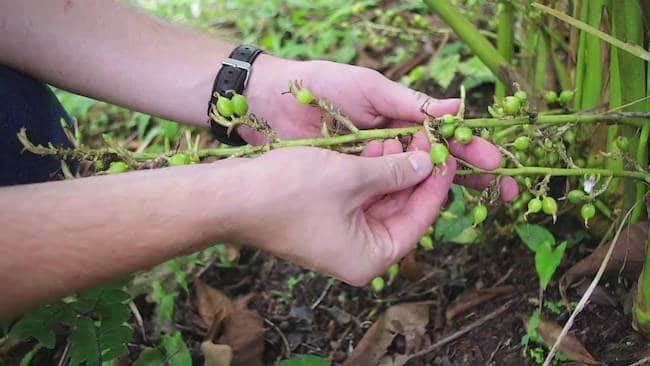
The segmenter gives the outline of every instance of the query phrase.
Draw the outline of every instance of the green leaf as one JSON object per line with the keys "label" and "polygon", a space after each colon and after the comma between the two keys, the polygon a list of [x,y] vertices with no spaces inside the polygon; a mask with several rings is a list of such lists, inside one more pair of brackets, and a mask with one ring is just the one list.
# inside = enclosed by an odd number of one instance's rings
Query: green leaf
{"label": "green leaf", "polygon": [[92,319],[82,316],[77,318],[75,324],[72,329],[69,338],[70,345],[69,352],[70,361],[69,365],[74,366],[79,365],[85,362],[85,366],[100,366],[101,362],[101,358],[95,326]]}
{"label": "green leaf", "polygon": [[164,336],[161,342],[165,352],[168,366],[192,366],[192,361],[191,356],[187,347],[183,340],[180,332],[176,331],[172,333]]}
{"label": "green leaf", "polygon": [[324,358],[318,356],[310,355],[301,355],[299,356],[295,356],[291,358],[279,362],[277,366],[329,366],[331,365],[330,361]]}
{"label": "green leaf", "polygon": [[435,81],[444,89],[448,88],[456,73],[460,64],[460,57],[457,53],[448,57],[435,57],[431,62],[429,66],[429,76]]}
{"label": "green leaf", "polygon": [[163,354],[159,349],[155,348],[145,348],[140,354],[137,360],[133,364],[133,366],[159,366],[164,364],[165,358]]}
{"label": "green leaf", "polygon": [[515,226],[515,230],[521,239],[528,248],[534,252],[536,252],[541,245],[548,242],[551,247],[555,245],[555,239],[552,233],[543,227],[539,225],[529,224],[526,223]]}
{"label": "green leaf", "polygon": [[151,296],[153,300],[156,304],[156,319],[159,329],[163,327],[166,324],[172,321],[174,316],[174,304],[177,293],[175,292],[171,293],[167,293],[162,287],[159,281],[154,281],[152,284],[152,291]]}
{"label": "green leaf", "polygon": [[471,216],[471,212],[467,212],[462,189],[457,185],[452,185],[451,192],[452,197],[448,206],[444,213],[439,216],[435,223],[434,239],[437,241],[452,242],[462,234],[467,228],[472,226],[473,220]]}
{"label": "green leaf", "polygon": [[476,228],[472,226],[468,226],[457,236],[451,240],[450,241],[457,244],[471,244],[475,242],[478,238],[479,234],[477,229]]}
{"label": "green leaf", "polygon": [[31,363],[33,359],[36,354],[43,346],[40,342],[36,346],[31,349],[28,353],[24,355],[20,362],[20,366],[29,366]]}
{"label": "green leaf", "polygon": [[535,255],[535,266],[540,282],[540,287],[545,290],[552,276],[563,258],[567,243],[564,241],[554,249],[552,247],[547,241],[540,245]]}
{"label": "green leaf", "polygon": [[485,83],[492,83],[497,80],[493,73],[485,65],[478,57],[473,57],[463,62],[458,67],[459,72],[466,76],[462,86],[469,90]]}
{"label": "green leaf", "polygon": [[45,347],[49,349],[53,349],[55,345],[55,335],[51,328],[54,324],[53,319],[57,311],[56,307],[61,305],[48,305],[27,314],[15,324],[13,326],[8,333],[8,337],[18,340],[33,338],[37,340]]}

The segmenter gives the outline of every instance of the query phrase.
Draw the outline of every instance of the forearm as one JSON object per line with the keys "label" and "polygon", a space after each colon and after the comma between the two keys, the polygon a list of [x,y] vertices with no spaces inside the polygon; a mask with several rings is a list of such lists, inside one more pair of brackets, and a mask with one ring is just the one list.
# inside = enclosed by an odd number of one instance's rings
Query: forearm
{"label": "forearm", "polygon": [[13,316],[43,301],[60,297],[97,283],[152,266],[172,257],[198,250],[218,240],[236,240],[237,225],[233,211],[247,184],[243,179],[245,160],[232,160],[215,164],[206,164],[60,182],[0,188],[0,200],[2,208],[0,212],[0,286],[0,319]]}
{"label": "forearm", "polygon": [[[95,0],[79,1],[57,0],[24,0],[18,1],[0,0],[0,62],[25,72],[58,87],[81,94],[180,122],[207,125],[207,104],[219,64],[228,54],[233,46],[200,33],[169,24],[142,13],[130,6],[117,1]],[[261,57],[260,64],[266,62]]]}

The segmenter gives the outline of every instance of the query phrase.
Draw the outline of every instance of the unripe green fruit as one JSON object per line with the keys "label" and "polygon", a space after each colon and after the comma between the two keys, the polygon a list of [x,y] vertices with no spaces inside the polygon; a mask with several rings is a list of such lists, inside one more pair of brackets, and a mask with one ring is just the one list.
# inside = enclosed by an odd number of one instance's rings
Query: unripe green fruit
{"label": "unripe green fruit", "polygon": [[220,115],[225,118],[229,118],[233,116],[234,112],[234,108],[231,100],[225,97],[221,96],[219,96],[219,97],[216,104],[217,110]]}
{"label": "unripe green fruit", "polygon": [[504,99],[503,104],[503,108],[505,113],[511,115],[515,115],[519,113],[521,106],[521,100],[518,98],[513,96],[509,96]]}
{"label": "unripe green fruit", "polygon": [[385,282],[383,278],[381,277],[375,277],[371,282],[371,286],[373,290],[373,291],[378,293],[382,291],[383,290],[385,286]]}
{"label": "unripe green fruit", "polygon": [[544,94],[544,100],[548,103],[554,103],[558,101],[558,96],[556,92],[554,91],[549,91]]}
{"label": "unripe green fruit", "polygon": [[246,114],[248,110],[248,105],[246,97],[240,94],[235,94],[231,99],[231,100],[233,107],[234,114],[238,117],[243,117],[241,116],[247,115]]}
{"label": "unripe green fruit", "polygon": [[176,153],[168,159],[168,165],[171,166],[175,166],[186,165],[191,163],[191,161],[190,157],[184,154],[180,153]]}
{"label": "unripe green fruit", "polygon": [[398,275],[399,271],[399,265],[398,263],[394,263],[388,268],[387,272],[388,278],[392,280],[393,279]]}
{"label": "unripe green fruit", "polygon": [[553,215],[557,213],[557,204],[554,198],[548,196],[543,198],[542,203],[542,208],[543,212],[549,215]]}
{"label": "unripe green fruit", "polygon": [[520,136],[515,139],[515,140],[513,144],[516,150],[524,151],[527,150],[530,144],[530,140],[528,136]]}
{"label": "unripe green fruit", "polygon": [[455,135],[454,134],[456,127],[453,123],[451,124],[444,124],[439,127],[439,131],[441,136],[446,139],[450,138]]}
{"label": "unripe green fruit", "polygon": [[622,151],[627,151],[629,147],[629,140],[627,137],[623,136],[618,136],[616,140],[616,146]]}
{"label": "unripe green fruit", "polygon": [[125,163],[120,161],[118,162],[112,162],[109,167],[106,171],[106,174],[117,174],[129,171],[130,169],[128,165]]}
{"label": "unripe green fruit", "polygon": [[574,92],[569,90],[563,90],[560,94],[559,99],[560,103],[565,105],[572,101],[574,96]]}
{"label": "unripe green fruit", "polygon": [[421,237],[419,241],[419,246],[426,250],[429,250],[433,249],[433,242],[430,236],[426,236]]}
{"label": "unripe green fruit", "polygon": [[296,98],[300,104],[308,105],[312,103],[313,99],[314,99],[312,94],[309,90],[305,88],[302,88],[296,92]]}
{"label": "unripe green fruit", "polygon": [[488,212],[487,207],[482,204],[478,204],[473,207],[472,211],[472,215],[473,219],[475,225],[482,223],[487,218]]}
{"label": "unripe green fruit", "polygon": [[532,213],[536,213],[540,211],[542,208],[542,201],[538,198],[532,198],[528,203],[528,212]]}
{"label": "unripe green fruit", "polygon": [[513,96],[519,99],[521,103],[525,103],[526,102],[528,97],[527,92],[526,92],[522,90],[518,90]]}
{"label": "unripe green fruit", "polygon": [[569,130],[563,134],[563,139],[566,143],[571,144],[575,142],[575,134],[573,131]]}
{"label": "unripe green fruit", "polygon": [[594,205],[590,203],[585,203],[581,208],[581,217],[585,220],[585,224],[590,219],[594,217],[596,213],[596,209]]}
{"label": "unripe green fruit", "polygon": [[454,135],[454,137],[457,142],[461,144],[467,144],[471,142],[472,138],[472,131],[470,128],[466,127],[459,127],[455,130]]}
{"label": "unripe green fruit", "polygon": [[444,124],[451,124],[455,123],[456,119],[453,115],[449,114],[446,114],[441,117],[441,122]]}
{"label": "unripe green fruit", "polygon": [[430,156],[431,160],[434,165],[442,164],[446,162],[449,155],[448,148],[444,144],[440,143],[434,143],[431,145]]}
{"label": "unripe green fruit", "polygon": [[542,147],[538,146],[536,147],[535,147],[533,152],[536,158],[541,159],[542,159],[545,157],[546,153],[544,149]]}
{"label": "unripe green fruit", "polygon": [[581,202],[585,199],[585,193],[581,190],[572,190],[568,193],[567,197],[568,201],[573,204],[577,204]]}

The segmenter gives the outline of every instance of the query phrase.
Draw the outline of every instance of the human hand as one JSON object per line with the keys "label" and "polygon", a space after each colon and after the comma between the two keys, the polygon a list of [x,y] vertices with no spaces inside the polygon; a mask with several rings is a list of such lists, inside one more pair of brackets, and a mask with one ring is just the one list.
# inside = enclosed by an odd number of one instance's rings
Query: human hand
{"label": "human hand", "polygon": [[[261,55],[255,63],[255,68],[246,91],[252,113],[267,120],[275,132],[283,139],[292,139],[320,136],[323,113],[319,108],[299,104],[290,94],[286,94],[289,81],[298,80],[316,96],[327,100],[335,105],[361,129],[393,127],[399,127],[415,123],[421,123],[425,117],[420,109],[428,99],[427,113],[434,116],[458,112],[459,99],[437,100],[386,78],[378,72],[367,68],[325,61],[309,61],[303,62],[286,60],[267,55]],[[248,142],[255,144],[264,143],[264,137],[249,128],[240,127],[239,132]]]}
{"label": "human hand", "polygon": [[[363,285],[404,256],[431,225],[447,196],[456,168],[456,161],[451,156],[444,167],[436,167],[432,174],[432,166],[428,156],[429,142],[422,132],[413,137],[407,153],[402,153],[402,144],[397,140],[373,141],[368,144],[361,157],[312,148],[295,148],[274,150],[247,163],[246,169],[253,177],[247,177],[241,182],[254,182],[254,186],[244,189],[250,193],[237,216],[242,220],[237,240],[246,243],[254,243],[276,255],[340,279],[354,285]],[[479,139],[461,149],[450,145],[459,157],[479,166],[500,162],[496,148],[488,149],[488,156],[476,154],[476,150],[485,149],[486,142]],[[501,196],[513,195],[512,187],[506,185]],[[470,184],[479,185],[485,183],[474,179]]]}

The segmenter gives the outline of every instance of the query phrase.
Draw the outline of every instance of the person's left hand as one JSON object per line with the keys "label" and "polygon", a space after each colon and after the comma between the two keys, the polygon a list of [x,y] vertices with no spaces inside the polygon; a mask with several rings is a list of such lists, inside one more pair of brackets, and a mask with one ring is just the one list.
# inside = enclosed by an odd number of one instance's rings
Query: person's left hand
{"label": "person's left hand", "polygon": [[[361,129],[396,127],[422,122],[426,116],[420,110],[427,100],[427,113],[434,116],[457,112],[459,105],[459,99],[437,100],[386,78],[378,72],[367,68],[325,61],[290,61],[262,54],[255,63],[250,81],[246,91],[251,113],[266,120],[281,139],[293,139],[320,136],[323,117],[327,117],[323,111],[316,107],[299,104],[291,94],[286,93],[289,89],[288,83],[293,80],[298,80],[317,97],[325,99],[337,107]],[[253,144],[259,144],[265,141],[264,137],[253,130],[240,127],[239,132],[246,141]]]}

